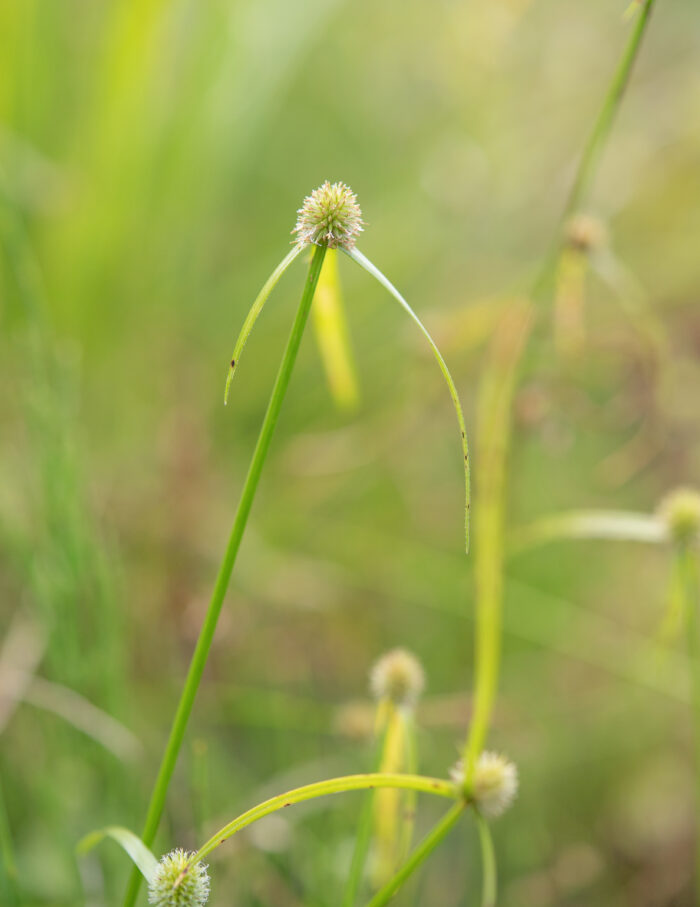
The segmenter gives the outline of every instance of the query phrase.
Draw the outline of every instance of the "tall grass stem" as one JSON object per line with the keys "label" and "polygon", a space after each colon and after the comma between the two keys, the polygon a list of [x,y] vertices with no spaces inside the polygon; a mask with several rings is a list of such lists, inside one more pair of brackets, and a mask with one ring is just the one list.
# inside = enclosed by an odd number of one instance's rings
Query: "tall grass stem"
{"label": "tall grass stem", "polygon": [[444,839],[461,817],[466,805],[466,801],[459,801],[452,806],[439,823],[437,823],[414,850],[408,859],[389,882],[372,898],[366,907],[383,907],[389,902],[404,883]]}
{"label": "tall grass stem", "polygon": [[[219,616],[266,458],[295,363],[325,254],[325,247],[317,245],[314,249],[304,288],[245,481],[226,550],[191,662],[152,794],[141,838],[149,848],[155,837],[161,818],[169,785],[214,636]],[[135,869],[131,876],[124,901],[124,907],[133,907],[140,887],[141,875]]]}

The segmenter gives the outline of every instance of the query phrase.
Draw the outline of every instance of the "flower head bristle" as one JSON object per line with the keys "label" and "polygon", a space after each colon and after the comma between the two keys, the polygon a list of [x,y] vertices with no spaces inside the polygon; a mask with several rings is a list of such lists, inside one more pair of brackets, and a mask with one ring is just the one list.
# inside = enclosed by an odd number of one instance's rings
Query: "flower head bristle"
{"label": "flower head bristle", "polygon": [[179,848],[161,858],[156,872],[150,881],[148,897],[149,903],[155,907],[204,907],[209,897],[210,883],[206,865],[200,862],[189,864],[193,855]]}
{"label": "flower head bristle", "polygon": [[352,250],[363,227],[362,215],[356,196],[348,186],[341,182],[331,183],[327,181],[305,198],[302,206],[299,210],[296,224],[292,232],[296,235],[296,241],[304,245],[312,244]]}
{"label": "flower head bristle", "polygon": [[370,676],[370,687],[373,694],[377,699],[388,699],[397,706],[412,707],[425,688],[425,675],[422,666],[416,657],[405,649],[398,648],[388,652],[379,659],[372,668]]}
{"label": "flower head bristle", "polygon": [[675,542],[681,545],[688,544],[697,539],[700,532],[700,493],[690,488],[679,488],[669,493],[661,502],[658,509],[658,514],[666,525],[670,536]]}
{"label": "flower head bristle", "polygon": [[[488,818],[496,818],[508,809],[516,797],[518,788],[518,774],[516,765],[502,755],[486,751],[481,753],[476,764],[471,789],[471,795],[477,808]],[[453,780],[461,787],[464,783],[464,773],[463,764],[460,760],[453,768],[450,773]]]}

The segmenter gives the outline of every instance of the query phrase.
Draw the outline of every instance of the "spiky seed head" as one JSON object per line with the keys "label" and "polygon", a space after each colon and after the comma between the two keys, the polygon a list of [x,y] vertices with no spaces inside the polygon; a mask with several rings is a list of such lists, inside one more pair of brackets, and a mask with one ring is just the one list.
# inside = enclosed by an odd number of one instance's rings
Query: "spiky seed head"
{"label": "spiky seed head", "polygon": [[568,221],[565,230],[566,243],[573,248],[583,253],[595,252],[607,243],[607,230],[604,223],[599,219],[591,215],[578,213]]}
{"label": "spiky seed head", "polygon": [[341,182],[331,183],[327,181],[305,198],[302,206],[299,210],[296,224],[292,232],[296,235],[296,241],[304,245],[311,244],[324,245],[330,248],[342,248],[349,250],[354,247],[358,236],[363,229],[362,215],[356,196],[348,186]]}
{"label": "spiky seed head", "polygon": [[149,903],[155,907],[203,907],[209,899],[210,883],[206,865],[200,862],[190,865],[189,861],[193,855],[179,848],[161,858],[156,872],[149,883]]}
{"label": "spiky seed head", "polygon": [[[478,809],[488,818],[496,818],[508,809],[516,797],[518,788],[518,778],[517,767],[503,755],[484,750],[479,757],[476,764],[472,784],[472,797]],[[450,773],[453,780],[461,787],[464,783],[464,772],[462,760],[453,767]]]}
{"label": "spiky seed head", "polygon": [[370,687],[373,694],[377,699],[389,699],[397,706],[412,707],[425,688],[425,676],[423,668],[416,656],[404,649],[398,648],[385,653],[374,665],[370,674]]}
{"label": "spiky seed head", "polygon": [[690,488],[679,488],[669,493],[661,502],[658,509],[659,516],[665,522],[672,540],[681,545],[688,544],[697,539],[700,532],[700,493]]}

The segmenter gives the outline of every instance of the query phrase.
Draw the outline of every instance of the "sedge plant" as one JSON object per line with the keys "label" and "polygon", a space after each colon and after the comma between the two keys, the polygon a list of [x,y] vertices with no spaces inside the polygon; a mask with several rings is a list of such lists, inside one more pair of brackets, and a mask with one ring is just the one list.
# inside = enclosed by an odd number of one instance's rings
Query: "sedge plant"
{"label": "sedge plant", "polygon": [[[254,302],[245,320],[231,358],[225,389],[225,403],[245,344],[270,294],[290,265],[306,251],[311,252],[303,291],[244,483],[229,539],[191,661],[154,786],[140,840],[147,848],[153,843],[163,812],[169,786],[207,660],[231,576],[284,399],[288,388],[327,252],[331,250],[340,250],[376,279],[405,310],[425,337],[436,359],[448,388],[457,419],[461,439],[465,484],[465,546],[469,546],[470,476],[469,450],[463,412],[456,388],[445,361],[425,326],[397,289],[379,269],[357,249],[356,244],[363,227],[362,214],[355,194],[343,183],[326,182],[306,198],[298,213],[292,248],[270,275]],[[124,900],[124,907],[133,907],[141,884],[141,873],[133,870]]]}
{"label": "sedge plant", "polygon": [[[451,806],[442,819],[410,853],[398,853],[399,848],[407,847],[407,824],[412,831],[412,818],[395,814],[389,802],[391,825],[369,828],[379,846],[394,845],[392,853],[400,865],[394,865],[368,903],[368,907],[386,904],[468,810],[473,814],[477,825],[482,855],[482,907],[494,907],[496,888],[495,856],[487,819],[497,818],[510,806],[516,794],[518,781],[516,767],[502,756],[485,752],[478,760],[472,796],[465,797],[461,763],[454,767],[449,778],[434,777],[406,771],[379,771],[340,777],[314,782],[279,794],[244,811],[215,832],[195,853],[176,847],[158,860],[143,840],[125,827],[110,826],[90,834],[78,844],[78,853],[84,853],[107,838],[116,842],[132,860],[135,870],[147,883],[149,903],[155,907],[204,907],[208,900],[211,884],[205,860],[232,837],[258,821],[279,811],[324,796],[363,791],[374,797],[389,791],[404,796],[412,809],[419,793],[450,800]],[[416,658],[403,650],[394,650],[379,660],[372,674],[372,687],[378,698],[378,713],[384,723],[392,713],[411,711],[424,683],[423,670]],[[356,854],[350,872],[344,903],[354,905],[362,876],[368,843],[360,827]],[[385,734],[381,761],[386,761],[386,752],[389,736]]]}

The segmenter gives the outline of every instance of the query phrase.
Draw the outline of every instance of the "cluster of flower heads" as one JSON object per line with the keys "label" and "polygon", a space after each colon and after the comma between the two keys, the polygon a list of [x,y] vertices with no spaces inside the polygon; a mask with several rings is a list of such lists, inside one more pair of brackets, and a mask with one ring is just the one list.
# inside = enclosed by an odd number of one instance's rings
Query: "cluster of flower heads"
{"label": "cluster of flower heads", "polygon": [[700,535],[700,493],[690,488],[680,488],[669,493],[661,502],[658,509],[659,518],[666,524],[671,539],[679,545],[685,545],[697,540]]}
{"label": "cluster of flower heads", "polygon": [[386,653],[374,665],[370,674],[370,689],[377,700],[387,699],[399,707],[411,708],[422,693],[425,687],[425,675],[422,665],[414,655],[405,649],[397,648]]}
{"label": "cluster of flower heads", "polygon": [[313,244],[336,248],[352,249],[363,229],[362,214],[356,196],[348,186],[341,182],[331,183],[327,181],[305,198],[302,206],[299,210],[296,224],[292,232],[296,235],[296,240],[303,245]]}
{"label": "cluster of flower heads", "polygon": [[158,865],[158,869],[149,883],[148,901],[154,907],[204,907],[209,897],[210,883],[206,865],[200,862],[189,864],[193,854],[179,848],[162,857]]}
{"label": "cluster of flower heads", "polygon": [[[518,786],[518,774],[516,765],[501,754],[483,751],[476,762],[471,788],[471,796],[480,812],[488,818],[496,818],[506,811],[512,804],[517,794]],[[450,773],[452,780],[462,787],[465,780],[463,764],[461,760],[453,768]]]}

